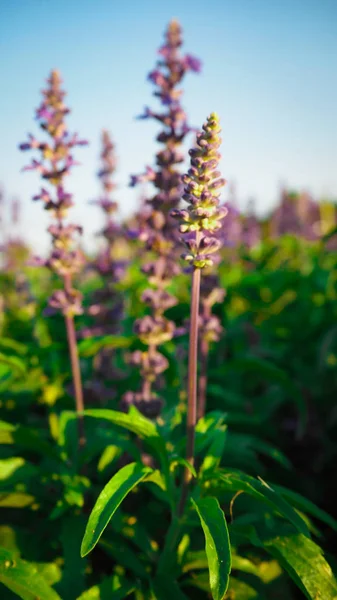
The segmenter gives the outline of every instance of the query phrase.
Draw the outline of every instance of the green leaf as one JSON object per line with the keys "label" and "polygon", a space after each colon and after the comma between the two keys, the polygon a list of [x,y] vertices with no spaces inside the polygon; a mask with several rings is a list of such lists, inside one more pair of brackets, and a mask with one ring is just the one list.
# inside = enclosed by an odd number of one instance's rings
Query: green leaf
{"label": "green leaf", "polygon": [[111,444],[107,446],[106,446],[101,456],[100,457],[97,468],[99,472],[104,471],[104,469],[114,461],[122,454],[122,449],[116,445],[111,445]]}
{"label": "green leaf", "polygon": [[264,547],[275,557],[276,557],[305,595],[309,600],[337,600],[337,583],[330,567],[323,556],[321,548],[311,540],[300,534],[288,536],[280,536],[264,542]]}
{"label": "green leaf", "polygon": [[156,600],[172,600],[174,597],[174,600],[188,600],[188,598],[181,590],[177,582],[166,576],[166,577],[161,574],[153,582],[153,589],[155,596]]}
{"label": "green leaf", "polygon": [[193,551],[187,552],[185,559],[186,561],[182,568],[182,573],[186,573],[190,571],[206,569],[208,568],[208,562],[205,550],[199,551]]}
{"label": "green leaf", "polygon": [[223,600],[233,600],[231,599],[240,600],[248,600],[257,599],[259,596],[256,590],[246,583],[239,580],[235,578],[231,577],[228,592]]}
{"label": "green leaf", "polygon": [[195,469],[193,465],[188,461],[185,458],[177,456],[173,456],[170,465],[170,472],[172,473],[175,471],[176,467],[180,465],[184,467],[189,470],[189,471],[193,477],[197,478],[197,474]]}
{"label": "green leaf", "polygon": [[33,504],[35,500],[34,496],[27,494],[23,492],[0,492],[0,507],[21,508],[27,507]]}
{"label": "green leaf", "polygon": [[82,514],[75,515],[68,510],[67,514],[63,515],[60,521],[61,526],[60,528],[59,537],[62,547],[61,547],[63,563],[62,570],[62,578],[58,585],[58,589],[62,599],[67,600],[78,597],[85,590],[86,584],[86,571],[88,564],[88,560],[80,558],[79,550],[86,522],[86,517]]}
{"label": "green leaf", "polygon": [[106,409],[93,409],[85,410],[83,414],[86,416],[96,418],[107,420],[118,426],[122,427],[134,433],[144,439],[156,449],[162,451],[164,443],[155,424],[140,413],[136,408],[132,406],[127,414],[117,411]]}
{"label": "green leaf", "polygon": [[329,525],[333,529],[337,532],[337,521],[327,513],[323,510],[318,507],[313,503],[309,500],[299,494],[288,489],[282,486],[276,485],[273,484],[273,488],[287,501],[288,501],[296,508],[316,518]]}
{"label": "green leaf", "polygon": [[109,335],[104,336],[94,337],[85,339],[79,342],[78,347],[79,352],[80,356],[87,357],[93,356],[97,354],[100,350],[110,348],[110,349],[121,348],[129,347],[132,343],[132,338],[127,338],[123,336]]}
{"label": "green leaf", "polygon": [[173,482],[169,472],[169,462],[168,455],[164,439],[159,432],[155,423],[145,417],[132,405],[127,414],[117,411],[106,409],[91,409],[84,411],[83,415],[95,418],[101,418],[130,431],[146,441],[156,453],[161,463],[163,474],[165,478],[169,501],[173,504]]}
{"label": "green leaf", "polygon": [[107,554],[118,564],[123,566],[132,571],[136,576],[147,579],[147,573],[144,565],[139,559],[137,555],[129,546],[121,536],[114,534],[113,540],[106,541],[102,539],[99,542],[99,546],[104,549]]}
{"label": "green leaf", "polygon": [[279,384],[283,389],[296,404],[298,409],[300,420],[298,433],[302,435],[306,425],[307,417],[306,407],[301,393],[297,385],[296,386],[288,375],[286,371],[269,361],[256,356],[248,356],[231,361],[225,366],[221,368],[221,378],[225,377],[227,373],[233,373],[235,372],[248,374],[251,371],[255,376],[259,376],[264,381],[268,381]]}
{"label": "green leaf", "polygon": [[26,373],[26,367],[24,362],[20,359],[15,356],[9,356],[4,354],[0,352],[0,364],[2,364],[7,366],[18,375],[24,376]]}
{"label": "green leaf", "polygon": [[145,482],[153,483],[157,486],[164,492],[166,491],[166,483],[164,478],[159,470],[154,470],[146,477]]}
{"label": "green leaf", "polygon": [[229,575],[231,568],[231,557],[230,544],[227,526],[224,514],[216,498],[207,497],[197,501],[191,500],[199,516],[205,537],[206,545],[206,552],[208,563],[210,584],[213,600],[222,600],[228,587],[229,581]]}
{"label": "green leaf", "polygon": [[24,600],[35,600],[39,597],[39,600],[61,600],[60,596],[50,587],[44,578],[39,572],[36,566],[20,559],[9,551],[1,548],[0,551],[0,582],[17,595]]}
{"label": "green leaf", "polygon": [[39,573],[45,580],[51,586],[60,581],[62,577],[62,571],[60,567],[56,564],[52,562],[48,563],[33,563]]}
{"label": "green leaf", "polygon": [[147,476],[152,472],[152,469],[136,463],[131,463],[121,469],[112,477],[99,496],[89,518],[81,547],[81,556],[84,557],[94,548],[113,515],[123,500],[130,491]]}
{"label": "green leaf", "polygon": [[11,457],[6,459],[0,459],[0,481],[3,481],[9,478],[14,474],[16,470],[23,466],[25,464],[25,460],[20,457]]}
{"label": "green leaf", "polygon": [[0,340],[0,347],[7,349],[11,349],[19,354],[26,354],[28,351],[28,347],[23,344],[17,341],[10,338],[1,337]]}
{"label": "green leaf", "polygon": [[212,441],[206,455],[200,468],[200,473],[211,470],[216,469],[220,464],[223,453],[225,448],[226,438],[226,426],[222,426],[221,428],[215,430],[213,433]]}
{"label": "green leaf", "polygon": [[105,578],[101,583],[90,588],[81,594],[76,600],[125,600],[134,590],[134,585],[129,583],[118,575],[114,575],[113,577]]}
{"label": "green leaf", "polygon": [[60,456],[51,444],[42,438],[37,431],[20,425],[14,425],[0,420],[0,444],[13,444],[18,447],[35,452],[40,455],[47,456],[61,462]]}
{"label": "green leaf", "polygon": [[275,560],[268,561],[254,562],[244,557],[238,555],[232,552],[232,570],[236,570],[251,574],[261,579],[264,583],[268,583],[281,575],[282,571],[279,563]]}
{"label": "green leaf", "polygon": [[279,495],[276,491],[260,478],[256,479],[239,471],[227,471],[223,470],[219,475],[224,490],[235,492],[242,491],[263,502],[277,511],[284,517],[288,519],[300,532],[309,537],[310,535],[307,525],[299,515],[286,501],[283,497]]}

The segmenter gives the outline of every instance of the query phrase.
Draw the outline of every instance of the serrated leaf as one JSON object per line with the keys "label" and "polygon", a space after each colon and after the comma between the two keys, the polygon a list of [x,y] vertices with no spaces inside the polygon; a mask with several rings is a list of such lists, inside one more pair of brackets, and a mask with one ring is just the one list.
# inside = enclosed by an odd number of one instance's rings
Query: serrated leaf
{"label": "serrated leaf", "polygon": [[38,598],[42,600],[61,600],[60,596],[50,587],[44,578],[39,572],[36,566],[20,559],[9,551],[1,548],[0,551],[0,580],[5,586],[24,600],[35,600]]}
{"label": "serrated leaf", "polygon": [[223,600],[229,584],[229,575],[231,568],[231,555],[230,544],[226,520],[223,512],[216,498],[207,497],[197,501],[191,500],[199,516],[205,537],[206,545],[206,553],[208,562],[210,586],[212,594],[213,600]]}
{"label": "serrated leaf", "polygon": [[152,469],[137,463],[132,463],[119,470],[110,480],[101,493],[90,515],[85,532],[81,547],[81,556],[84,557],[94,548],[113,515],[123,500],[130,491],[147,476],[152,472]]}

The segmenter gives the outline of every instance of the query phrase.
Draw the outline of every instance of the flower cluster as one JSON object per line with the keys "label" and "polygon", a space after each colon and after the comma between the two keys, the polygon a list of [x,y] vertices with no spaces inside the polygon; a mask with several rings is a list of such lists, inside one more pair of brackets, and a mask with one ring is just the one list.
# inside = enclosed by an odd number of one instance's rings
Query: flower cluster
{"label": "flower cluster", "polygon": [[217,275],[213,273],[208,274],[203,276],[201,283],[201,291],[200,300],[201,306],[199,320],[199,325],[200,339],[208,344],[219,340],[223,330],[219,319],[216,315],[212,314],[212,309],[215,304],[220,304],[223,302],[225,295],[225,290],[219,286],[219,279]]}
{"label": "flower cluster", "polygon": [[195,268],[201,269],[213,265],[213,256],[219,249],[221,245],[219,238],[214,235],[222,226],[222,219],[227,215],[227,208],[220,205],[219,196],[220,190],[225,184],[225,180],[221,178],[218,169],[220,155],[218,151],[221,141],[219,119],[216,113],[211,113],[203,127],[203,131],[197,134],[197,147],[190,150],[191,166],[188,172],[183,178],[185,185],[183,199],[189,204],[186,209],[175,209],[171,211],[171,216],[180,220],[180,231],[183,235],[183,242],[188,250],[181,257]]}
{"label": "flower cluster", "polygon": [[135,322],[135,333],[148,349],[142,353],[136,352],[131,357],[131,363],[139,367],[143,383],[140,393],[128,392],[123,399],[123,406],[135,403],[142,412],[155,417],[160,411],[161,401],[151,387],[156,384],[157,376],[167,369],[167,361],[157,350],[157,346],[169,341],[174,336],[176,329],[175,324],[164,316],[165,311],[176,304],[176,299],[166,290],[172,279],[180,270],[175,257],[176,231],[169,211],[178,206],[181,198],[181,175],[177,167],[184,159],[181,147],[187,134],[193,129],[188,125],[186,115],[180,103],[182,92],[179,86],[186,73],[190,71],[199,72],[201,67],[200,61],[190,55],[182,55],[180,51],[182,44],[182,31],[178,22],[174,20],[169,24],[165,37],[165,43],[159,50],[160,57],[155,68],[149,75],[149,79],[156,87],[154,94],[160,101],[163,107],[163,112],[155,112],[147,107],[141,118],[152,118],[161,123],[163,128],[157,137],[157,141],[164,146],[156,155],[156,169],[147,166],[146,174],[131,177],[131,185],[147,182],[152,182],[155,188],[155,195],[146,199],[145,210],[139,216],[138,239],[146,242],[146,248],[151,254],[150,259],[143,265],[142,270],[147,276],[150,284],[155,287],[145,291],[142,297],[143,302],[148,306],[151,314]]}
{"label": "flower cluster", "polygon": [[70,111],[64,102],[65,93],[61,87],[62,81],[58,71],[53,70],[48,80],[46,89],[42,91],[43,100],[36,112],[36,118],[39,122],[41,128],[49,137],[49,141],[38,141],[34,136],[30,135],[28,141],[20,145],[20,149],[25,151],[31,149],[40,151],[40,160],[35,160],[23,170],[36,170],[46,182],[50,184],[50,189],[44,187],[32,199],[42,201],[46,210],[50,211],[55,221],[48,230],[52,237],[52,252],[45,264],[62,278],[64,283],[64,289],[56,291],[52,296],[49,303],[51,307],[61,310],[64,315],[71,316],[82,313],[80,293],[72,288],[72,277],[81,270],[83,262],[82,254],[74,242],[74,237],[82,232],[81,226],[64,224],[69,208],[73,206],[72,195],[65,190],[64,182],[72,167],[77,164],[73,158],[72,151],[75,146],[88,144],[83,140],[79,139],[78,135],[69,133],[66,126],[65,118]]}
{"label": "flower cluster", "polygon": [[98,235],[104,238],[104,246],[95,260],[94,266],[103,280],[103,284],[95,293],[89,312],[95,319],[95,326],[85,331],[84,335],[101,335],[105,333],[115,333],[121,318],[123,306],[122,296],[115,288],[115,284],[121,280],[125,272],[126,260],[121,257],[122,229],[115,219],[115,215],[119,205],[113,198],[113,194],[116,188],[113,178],[116,170],[116,163],[115,148],[108,131],[102,130],[101,168],[97,174],[102,186],[102,195],[92,202],[102,209],[105,221],[102,229]]}
{"label": "flower cluster", "polygon": [[118,246],[121,236],[121,228],[115,219],[115,215],[118,209],[118,204],[112,197],[116,187],[113,179],[116,169],[116,163],[115,148],[108,130],[102,130],[102,149],[101,156],[102,166],[98,173],[102,186],[102,194],[100,198],[93,202],[102,209],[105,219],[104,227],[99,234],[105,239],[105,247],[98,257],[96,266],[102,276],[107,276],[115,282],[120,280],[124,276],[125,261],[118,259]]}
{"label": "flower cluster", "polygon": [[167,28],[165,44],[159,49],[160,58],[155,69],[150,73],[148,78],[156,87],[154,95],[159,98],[164,108],[163,112],[157,112],[146,107],[144,113],[139,118],[145,119],[152,118],[161,123],[164,129],[157,135],[157,141],[165,146],[156,155],[157,170],[147,167],[145,173],[131,178],[131,186],[142,182],[149,181],[153,183],[156,189],[155,195],[146,201],[154,209],[149,220],[149,229],[160,230],[172,227],[172,223],[169,217],[169,211],[179,204],[181,196],[181,175],[176,166],[185,160],[181,148],[186,136],[192,129],[187,122],[187,116],[181,105],[182,90],[178,87],[188,71],[200,72],[201,64],[198,59],[189,55],[182,56],[180,50],[182,43],[182,30],[177,20],[172,20]]}

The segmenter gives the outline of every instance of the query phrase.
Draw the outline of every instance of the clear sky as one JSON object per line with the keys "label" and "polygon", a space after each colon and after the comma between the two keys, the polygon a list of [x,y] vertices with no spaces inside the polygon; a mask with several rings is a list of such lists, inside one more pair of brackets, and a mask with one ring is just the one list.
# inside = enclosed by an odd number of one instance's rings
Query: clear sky
{"label": "clear sky", "polygon": [[34,110],[40,101],[39,93],[51,68],[58,68],[62,74],[72,113],[68,120],[70,129],[90,141],[90,147],[76,149],[75,157],[81,162],[66,182],[76,195],[74,218],[84,226],[87,241],[92,243],[94,232],[100,228],[100,210],[88,203],[99,191],[97,177],[100,129],[109,129],[116,143],[119,160],[117,197],[120,201],[123,215],[129,214],[139,200],[139,191],[128,188],[129,174],[143,172],[145,165],[152,165],[157,145],[154,139],[158,127],[149,121],[134,120],[146,104],[157,108],[157,101],[151,94],[154,88],[145,78],[155,64],[157,48],[162,44],[164,29],[171,18],[178,17],[184,29],[185,51],[201,58],[203,62],[202,75],[187,74],[183,102],[193,125],[200,126],[209,112],[216,111],[220,114],[223,129],[222,170],[227,180],[236,182],[239,205],[244,208],[249,197],[255,197],[258,213],[266,212],[276,201],[280,181],[295,189],[307,189],[318,197],[337,197],[337,0],[173,0],[165,2],[145,0],[0,0],[0,179],[8,196],[19,195],[23,204],[24,232],[36,248],[46,247],[48,238],[44,232],[48,219],[40,204],[29,199],[41,187],[37,173],[20,173],[22,166],[31,160],[33,153],[20,153],[16,144],[25,140],[28,132],[39,134],[34,118]]}

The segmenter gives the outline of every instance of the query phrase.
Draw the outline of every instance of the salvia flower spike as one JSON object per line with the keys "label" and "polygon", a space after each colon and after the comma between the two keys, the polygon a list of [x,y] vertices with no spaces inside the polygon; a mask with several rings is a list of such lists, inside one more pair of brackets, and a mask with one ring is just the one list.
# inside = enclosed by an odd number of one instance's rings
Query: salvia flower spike
{"label": "salvia flower spike", "polygon": [[[91,266],[100,276],[101,280],[99,288],[95,290],[91,298],[92,302],[88,312],[92,316],[93,324],[82,331],[82,337],[100,336],[119,333],[124,311],[124,301],[122,292],[118,290],[116,284],[123,279],[127,262],[125,258],[124,235],[123,227],[116,221],[116,214],[118,210],[118,203],[114,196],[117,186],[114,180],[117,164],[115,148],[110,133],[104,128],[101,134],[100,168],[97,174],[101,190],[98,198],[90,202],[100,207],[104,217],[103,227],[97,235],[104,240],[103,246],[98,253]],[[118,378],[119,372],[113,365],[113,355],[115,351],[110,348],[104,348],[96,354],[93,364],[95,372],[95,382],[86,384],[85,392],[93,399],[100,401],[111,394],[105,385],[105,381]]]}
{"label": "salvia flower spike", "polygon": [[175,324],[164,316],[164,312],[177,303],[176,299],[165,289],[170,285],[172,278],[179,273],[175,252],[177,238],[175,225],[170,215],[170,210],[179,205],[182,190],[179,166],[184,159],[181,149],[184,139],[191,129],[187,123],[187,117],[181,105],[182,90],[178,87],[188,70],[198,72],[200,68],[200,61],[190,55],[182,55],[180,49],[183,43],[181,26],[174,20],[169,24],[165,37],[165,42],[159,51],[160,56],[155,69],[149,74],[149,79],[155,86],[154,96],[158,97],[163,107],[162,112],[156,112],[147,108],[141,118],[152,118],[162,124],[162,131],[157,135],[157,140],[162,146],[156,156],[156,170],[148,166],[145,174],[131,177],[131,186],[148,181],[152,182],[155,188],[154,195],[146,199],[145,208],[138,217],[138,240],[146,242],[146,250],[152,253],[151,260],[143,265],[142,269],[153,288],[145,290],[142,297],[143,302],[150,308],[151,314],[136,321],[135,330],[138,337],[149,348],[141,354],[137,352],[130,357],[130,362],[139,367],[142,380],[142,388],[139,393],[129,392],[124,396],[123,407],[133,404],[149,416],[155,417],[159,414],[162,402],[155,391],[158,378],[168,367],[168,362],[157,350],[158,346],[172,339],[176,332]]}
{"label": "salvia flower spike", "polygon": [[[211,113],[203,127],[203,131],[197,134],[197,146],[190,151],[191,163],[190,169],[183,179],[185,185],[183,198],[188,204],[187,209],[175,209],[170,212],[172,216],[180,221],[180,231],[183,235],[183,241],[187,250],[181,257],[192,267],[192,280],[189,345],[188,388],[187,431],[187,445],[186,458],[189,463],[194,464],[194,450],[195,428],[197,417],[197,377],[198,343],[200,289],[201,271],[213,264],[214,257],[220,248],[220,241],[213,234],[218,231],[227,212],[226,208],[220,206],[219,196],[221,188],[226,184],[218,169],[218,165],[220,158],[219,148],[221,144],[219,118],[216,113]],[[186,468],[179,510],[181,515],[185,505],[190,477],[190,472]]]}
{"label": "salvia flower spike", "polygon": [[197,134],[197,146],[190,150],[191,165],[187,174],[182,177],[185,185],[183,198],[188,204],[187,208],[171,210],[171,216],[180,220],[179,230],[183,234],[183,240],[187,250],[181,257],[195,268],[204,268],[213,264],[213,255],[218,252],[221,242],[213,234],[221,228],[223,219],[227,213],[227,208],[220,205],[219,197],[221,188],[225,185],[226,181],[221,177],[218,168],[220,156],[218,149],[221,143],[219,119],[217,113],[211,113],[203,127],[203,131]]}
{"label": "salvia flower spike", "polygon": [[[83,396],[81,378],[74,324],[74,316],[83,313],[80,292],[73,287],[73,277],[78,274],[83,265],[84,258],[75,241],[76,234],[82,234],[82,227],[72,224],[67,224],[65,220],[69,210],[73,205],[72,195],[65,188],[65,180],[73,166],[77,164],[72,155],[73,147],[81,145],[87,145],[86,141],[79,138],[77,134],[68,133],[65,117],[71,112],[64,102],[65,93],[61,87],[62,81],[58,71],[53,69],[47,82],[47,87],[42,91],[43,99],[41,104],[36,111],[36,118],[41,128],[47,135],[47,141],[39,141],[32,135],[28,135],[28,141],[19,146],[21,150],[26,151],[31,149],[39,152],[40,156],[39,160],[34,159],[24,170],[36,170],[42,177],[44,184],[40,191],[33,199],[42,201],[45,209],[49,211],[54,220],[48,229],[52,239],[52,250],[48,260],[39,262],[45,265],[59,276],[63,283],[63,288],[54,292],[49,300],[50,307],[61,311],[65,319],[72,371],[77,411],[83,412]],[[84,444],[83,419],[79,418],[79,442]]]}

